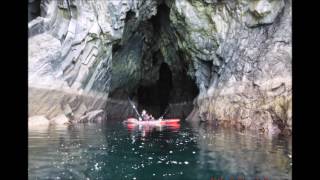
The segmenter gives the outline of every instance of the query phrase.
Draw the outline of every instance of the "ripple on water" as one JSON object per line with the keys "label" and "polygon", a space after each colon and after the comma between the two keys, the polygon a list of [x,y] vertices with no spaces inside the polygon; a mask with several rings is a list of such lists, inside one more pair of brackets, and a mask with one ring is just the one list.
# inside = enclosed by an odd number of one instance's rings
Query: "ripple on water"
{"label": "ripple on water", "polygon": [[212,176],[222,174],[243,174],[247,176],[270,175],[268,179],[290,179],[292,159],[291,150],[291,141],[274,139],[270,140],[229,131],[204,129],[193,129],[183,124],[178,132],[174,132],[167,130],[160,131],[155,131],[143,137],[140,131],[129,132],[119,123],[112,123],[105,126],[100,125],[82,126],[77,126],[73,128],[57,129],[52,128],[44,132],[30,131],[28,139],[28,160],[28,169],[29,179],[43,178],[54,179],[99,179],[113,179],[116,177],[127,179],[143,179],[160,178],[187,179],[192,176],[195,179],[207,179]]}

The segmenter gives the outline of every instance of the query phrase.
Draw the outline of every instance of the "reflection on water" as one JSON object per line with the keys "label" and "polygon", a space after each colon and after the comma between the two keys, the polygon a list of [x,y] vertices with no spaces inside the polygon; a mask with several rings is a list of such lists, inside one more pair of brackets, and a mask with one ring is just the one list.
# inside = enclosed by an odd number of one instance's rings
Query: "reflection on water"
{"label": "reflection on water", "polygon": [[156,125],[150,124],[140,125],[128,123],[124,123],[128,130],[131,134],[136,134],[137,136],[141,135],[140,136],[144,138],[144,137],[149,136],[152,132],[156,131],[160,132],[164,131],[168,131],[172,133],[177,132],[179,132],[180,128],[180,124],[179,122],[177,123],[173,123],[164,125],[160,125],[154,124]]}
{"label": "reflection on water", "polygon": [[139,127],[129,128],[120,122],[108,122],[104,124],[81,124],[67,127],[52,127],[37,131],[29,130],[29,179],[152,179],[209,179],[213,177],[224,176],[224,177],[241,175],[249,179],[265,176],[271,179],[291,179],[291,143],[290,139],[273,138],[269,139],[231,130],[219,129],[209,126],[205,127],[193,128],[186,124],[181,124],[180,128],[164,127]]}
{"label": "reflection on water", "polygon": [[206,167],[223,170],[218,174],[225,177],[230,176],[238,177],[239,175],[243,177],[250,177],[250,179],[267,177],[269,179],[291,179],[291,142],[289,138],[283,138],[275,137],[272,139],[268,139],[264,136],[255,135],[250,132],[241,132],[230,129],[215,128],[211,126],[212,127],[198,128],[197,143],[199,150],[199,156],[200,160],[199,169],[206,171]]}

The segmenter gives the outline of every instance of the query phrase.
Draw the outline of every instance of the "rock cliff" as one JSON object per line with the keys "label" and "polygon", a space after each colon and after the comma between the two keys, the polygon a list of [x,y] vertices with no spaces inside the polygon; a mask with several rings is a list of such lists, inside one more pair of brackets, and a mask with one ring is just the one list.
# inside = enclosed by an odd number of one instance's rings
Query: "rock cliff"
{"label": "rock cliff", "polygon": [[133,113],[126,100],[129,95],[140,108],[146,108],[157,116],[169,108],[168,116],[181,116],[190,121],[214,121],[272,133],[279,132],[291,132],[291,41],[291,0],[130,0],[103,1],[98,0],[29,0],[29,116],[45,115],[49,119],[64,114],[74,120],[80,119],[88,112],[103,108],[112,118],[119,114],[125,116]]}

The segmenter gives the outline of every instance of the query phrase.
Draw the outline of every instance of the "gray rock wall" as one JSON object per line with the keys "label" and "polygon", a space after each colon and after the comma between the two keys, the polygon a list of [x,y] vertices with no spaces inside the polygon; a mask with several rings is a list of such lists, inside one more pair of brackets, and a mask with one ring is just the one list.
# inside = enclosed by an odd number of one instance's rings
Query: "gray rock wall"
{"label": "gray rock wall", "polygon": [[35,3],[30,1],[30,12],[37,8],[41,9],[40,16],[36,17],[30,17],[29,28],[29,66],[28,70],[29,78],[29,116],[46,115],[49,119],[61,114],[72,114],[77,119],[87,112],[97,109],[105,108],[111,82],[112,54],[112,47],[114,43],[122,38],[123,29],[127,12],[131,10],[135,12],[136,18],[140,21],[150,18],[155,12],[157,3],[153,1],[145,1],[143,2],[131,0],[116,1],[86,0],[42,0],[39,7],[35,7]]}
{"label": "gray rock wall", "polygon": [[291,112],[291,32],[291,1],[269,1],[265,0],[255,1],[222,1],[208,4],[200,1],[189,1],[177,0],[172,5],[170,17],[173,23],[177,27],[176,32],[180,34],[179,47],[189,53],[195,64],[195,74],[200,92],[197,100],[198,116],[203,119],[225,121],[232,123],[239,123],[245,127],[270,132],[290,132],[292,119]]}
{"label": "gray rock wall", "polygon": [[[188,119],[193,121],[202,120],[216,120],[222,123],[237,124],[244,127],[272,133],[279,132],[291,132],[291,96],[291,0],[216,0],[121,0],[115,1],[87,0],[42,0],[40,4],[40,17],[32,17],[29,23],[29,98],[29,115],[33,116],[46,114],[51,118],[65,112],[65,107],[70,107],[77,117],[82,116],[85,112],[106,107],[107,99],[110,95],[126,99],[127,93],[136,94],[139,87],[154,86],[159,79],[159,70],[162,63],[167,63],[172,74],[173,87],[169,96],[169,104],[179,104],[195,97],[194,82],[199,93],[194,102],[194,109]],[[42,96],[37,96],[32,93],[41,91]],[[52,103],[47,103],[42,99],[52,99]],[[85,99],[92,98],[92,102]],[[33,10],[37,8],[32,4]],[[189,105],[184,109],[190,109]],[[183,109],[179,106],[179,112]]]}

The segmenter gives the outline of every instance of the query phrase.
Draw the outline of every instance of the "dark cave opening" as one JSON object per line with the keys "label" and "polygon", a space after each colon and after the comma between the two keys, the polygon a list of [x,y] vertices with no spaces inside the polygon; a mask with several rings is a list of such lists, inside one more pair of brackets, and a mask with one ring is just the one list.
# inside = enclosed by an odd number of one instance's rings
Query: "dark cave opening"
{"label": "dark cave opening", "polygon": [[139,112],[140,110],[145,109],[156,118],[162,115],[165,111],[169,104],[170,97],[170,93],[172,90],[173,85],[172,84],[172,73],[167,63],[162,63],[159,70],[159,78],[156,83],[156,84],[149,86],[140,86],[138,89],[138,94]]}
{"label": "dark cave opening", "polygon": [[[120,117],[125,118],[128,116],[132,116],[136,117],[136,114],[128,101],[128,97],[135,103],[140,113],[144,108],[150,114],[157,118],[166,112],[165,118],[179,118],[184,119],[189,115],[193,108],[193,101],[200,92],[194,80],[188,74],[188,70],[192,68],[187,54],[175,47],[177,42],[173,28],[171,28],[169,15],[170,9],[164,2],[158,6],[157,14],[147,20],[142,22],[138,22],[135,17],[135,12],[128,11],[125,21],[125,26],[122,39],[115,42],[112,48],[112,74],[111,89],[109,95],[109,101],[113,101],[109,105],[109,114],[113,114],[113,117]],[[143,43],[138,44],[139,40],[144,40]],[[128,56],[129,53],[137,56]]]}
{"label": "dark cave opening", "polygon": [[41,7],[40,9],[41,0],[35,0],[33,1],[28,3],[28,22],[29,22],[34,19],[41,15]]}
{"label": "dark cave opening", "polygon": [[135,18],[136,15],[135,12],[134,12],[131,10],[129,10],[126,14],[125,23],[126,23],[130,20],[134,18]]}
{"label": "dark cave opening", "polygon": [[115,54],[118,50],[119,52],[120,47],[121,49],[120,40],[116,40],[114,44],[112,46],[112,54]]}
{"label": "dark cave opening", "polygon": [[166,26],[168,26],[170,21],[169,19],[170,9],[166,4],[162,3],[157,8],[157,14],[153,16],[149,19],[149,22],[151,22],[153,27],[154,31],[155,34],[159,35],[161,28],[166,28]]}
{"label": "dark cave opening", "polygon": [[157,81],[158,87],[159,91],[160,89],[159,95],[160,99],[159,100],[160,108],[160,112],[163,113],[164,113],[165,109],[168,105],[171,91],[173,86],[172,83],[172,74],[168,64],[164,63],[162,63],[161,67],[160,65],[159,76],[159,80]]}

